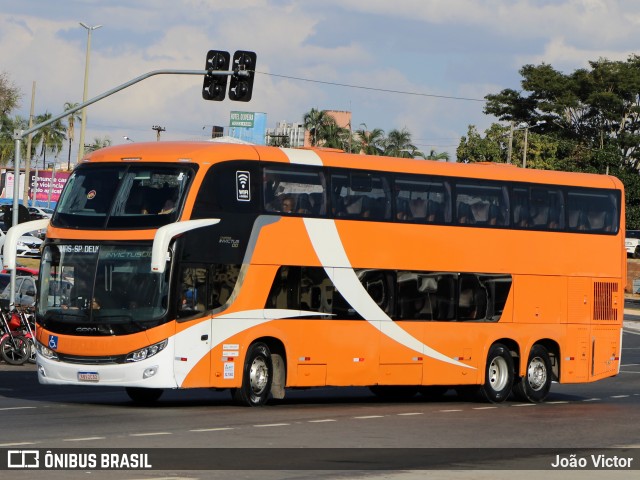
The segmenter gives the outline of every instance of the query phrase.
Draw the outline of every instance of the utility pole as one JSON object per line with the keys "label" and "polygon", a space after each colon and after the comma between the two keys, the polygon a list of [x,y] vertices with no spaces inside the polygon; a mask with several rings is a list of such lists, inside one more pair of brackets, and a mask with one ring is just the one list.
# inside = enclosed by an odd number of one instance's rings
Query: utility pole
{"label": "utility pole", "polygon": [[163,132],[167,130],[163,127],[156,125],[155,124],[152,128],[153,131],[154,129],[157,133],[157,141],[160,141],[160,136],[162,131]]}
{"label": "utility pole", "polygon": [[[27,146],[25,162],[25,177],[23,189],[23,205],[27,207],[29,206],[29,196],[28,196],[30,185],[29,181],[31,164],[31,154],[32,134],[30,133],[27,137]],[[32,86],[32,91],[30,112],[29,121],[29,128],[30,130],[33,126],[35,98],[36,86],[36,81],[33,81]],[[35,204],[35,190],[38,186],[34,184],[34,206]]]}

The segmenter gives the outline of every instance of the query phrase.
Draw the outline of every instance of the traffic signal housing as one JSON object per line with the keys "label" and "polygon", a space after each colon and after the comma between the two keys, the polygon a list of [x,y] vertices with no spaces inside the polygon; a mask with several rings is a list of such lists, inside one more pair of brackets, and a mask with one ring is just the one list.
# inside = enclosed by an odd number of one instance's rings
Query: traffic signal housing
{"label": "traffic signal housing", "polygon": [[256,52],[244,51],[239,50],[234,53],[232,65],[233,73],[230,84],[229,91],[229,99],[235,101],[240,101],[247,102],[251,100],[255,73],[256,59]]}
{"label": "traffic signal housing", "polygon": [[202,95],[205,100],[221,101],[224,100],[227,86],[227,74],[219,75],[214,75],[213,72],[218,71],[229,71],[230,56],[229,52],[214,50],[210,50],[207,54],[205,68],[208,72],[204,77]]}

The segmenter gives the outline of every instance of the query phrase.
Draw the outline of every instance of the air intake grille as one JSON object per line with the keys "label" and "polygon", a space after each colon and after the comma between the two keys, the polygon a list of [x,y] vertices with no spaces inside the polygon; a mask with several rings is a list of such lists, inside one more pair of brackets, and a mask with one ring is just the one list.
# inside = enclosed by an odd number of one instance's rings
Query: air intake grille
{"label": "air intake grille", "polygon": [[594,302],[593,319],[596,321],[617,321],[618,317],[618,310],[614,305],[614,297],[618,298],[618,284],[613,282],[594,282]]}

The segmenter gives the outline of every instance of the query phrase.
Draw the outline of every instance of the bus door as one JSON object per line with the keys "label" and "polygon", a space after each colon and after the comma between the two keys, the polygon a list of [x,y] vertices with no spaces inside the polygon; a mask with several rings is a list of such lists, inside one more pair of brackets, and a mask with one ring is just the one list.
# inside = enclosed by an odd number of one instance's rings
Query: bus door
{"label": "bus door", "polygon": [[177,317],[175,341],[174,364],[174,374],[178,385],[185,388],[210,386],[212,323],[207,313],[207,286],[209,273],[205,265],[183,265],[178,273]]}

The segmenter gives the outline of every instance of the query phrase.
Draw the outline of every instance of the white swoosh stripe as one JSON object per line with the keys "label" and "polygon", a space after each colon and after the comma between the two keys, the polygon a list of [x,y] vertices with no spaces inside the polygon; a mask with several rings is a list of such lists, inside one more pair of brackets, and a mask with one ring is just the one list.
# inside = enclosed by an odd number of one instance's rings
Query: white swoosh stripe
{"label": "white swoosh stripe", "polygon": [[323,164],[321,159],[315,151],[311,150],[299,149],[281,148],[281,149],[289,159],[290,163],[294,164],[298,164],[318,166],[322,166]]}
{"label": "white swoosh stripe", "polygon": [[[475,368],[448,357],[418,340],[399,326],[375,303],[359,280],[348,259],[334,221],[325,219],[304,218],[305,225],[315,251],[321,263],[325,268],[339,291],[351,306],[367,321],[382,333],[397,342],[417,352],[438,360],[458,366],[474,369]],[[326,266],[332,266],[339,267],[331,269]]]}

